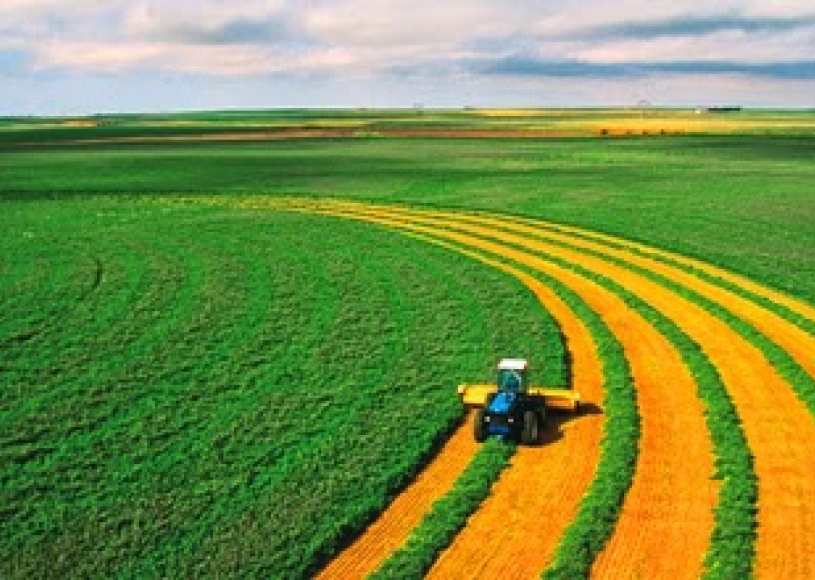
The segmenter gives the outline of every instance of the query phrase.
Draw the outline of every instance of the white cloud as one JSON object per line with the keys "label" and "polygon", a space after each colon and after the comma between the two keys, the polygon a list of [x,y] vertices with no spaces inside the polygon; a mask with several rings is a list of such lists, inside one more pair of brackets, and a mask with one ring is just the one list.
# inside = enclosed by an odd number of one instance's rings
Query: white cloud
{"label": "white cloud", "polygon": [[[451,79],[479,77],[478,69],[466,63],[507,59],[588,64],[583,74],[590,77],[592,69],[592,65],[637,65],[706,62],[745,64],[801,63],[815,61],[815,7],[810,0],[725,0],[715,3],[692,0],[681,3],[664,0],[580,0],[559,4],[543,0],[508,2],[493,0],[251,0],[215,1],[167,0],[4,0],[0,5],[0,76],[3,50],[22,54],[32,76],[65,72],[90,75],[98,72],[188,74],[220,78],[281,76],[309,78],[316,73],[338,79],[364,79],[383,87],[401,76],[441,87]],[[501,82],[526,86],[530,81],[566,83],[551,72],[558,68],[543,66],[514,76],[508,66]],[[707,87],[714,73],[701,67],[698,73]],[[749,79],[749,67],[733,67]],[[772,76],[772,69],[765,69],[762,77]],[[681,77],[691,83],[693,73]]]}
{"label": "white cloud", "polygon": [[742,31],[721,31],[699,37],[691,36],[680,36],[652,39],[613,39],[596,46],[584,42],[574,52],[577,58],[591,62],[608,63],[626,63],[693,61],[726,61],[750,63],[771,63],[777,60],[790,61],[811,60],[814,54],[813,31],[793,31],[780,35],[763,33],[750,35]]}

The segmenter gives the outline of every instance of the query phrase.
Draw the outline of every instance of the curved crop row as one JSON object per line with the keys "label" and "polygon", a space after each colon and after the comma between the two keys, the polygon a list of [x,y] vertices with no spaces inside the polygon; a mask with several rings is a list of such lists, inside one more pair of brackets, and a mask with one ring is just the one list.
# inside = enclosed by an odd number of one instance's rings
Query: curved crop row
{"label": "curved crop row", "polygon": [[[673,485],[673,481],[646,467],[639,469],[631,493],[636,498],[640,493],[646,501],[628,501],[622,520],[623,530],[630,520],[631,533],[642,537],[643,521],[639,505],[649,503],[652,497],[662,497],[660,504],[677,513],[676,521],[688,521],[687,528],[675,527],[673,532],[689,554],[696,554],[696,558],[688,557],[685,561],[687,566],[700,568],[712,526],[712,509],[715,493],[712,486],[700,486],[695,482],[708,480],[713,472],[713,461],[704,427],[701,404],[694,397],[695,389],[692,379],[676,353],[669,344],[613,295],[583,281],[562,268],[508,247],[472,237],[471,233],[492,237],[491,231],[461,228],[465,235],[439,229],[440,235],[489,251],[497,253],[553,275],[581,293],[605,318],[623,342],[630,359],[635,382],[641,393],[661,393],[644,397],[640,402],[649,437],[642,439],[646,457],[641,459],[642,465],[654,467],[672,462],[675,466],[671,471],[693,485],[695,501],[673,502],[668,498],[687,495],[687,484]],[[427,226],[413,225],[418,222],[444,227],[457,227],[454,222],[413,215],[406,217],[395,210],[390,216],[393,223],[421,231]],[[376,221],[380,216],[388,217],[388,210],[362,210],[366,218]],[[649,566],[657,566],[664,560],[653,550]],[[646,520],[657,526],[660,517],[668,516],[647,516]],[[660,368],[653,368],[649,360],[661,360]],[[593,555],[603,546],[591,545]],[[663,544],[654,542],[654,550]],[[610,532],[607,521],[605,529]]]}
{"label": "curved crop row", "polygon": [[[585,558],[577,558],[573,553],[568,561],[569,567],[562,570],[567,575],[581,569],[586,572],[596,554],[610,533],[616,519],[616,513],[627,490],[630,477],[626,477],[626,473],[632,474],[636,456],[637,426],[638,421],[633,401],[633,393],[628,378],[627,367],[621,355],[614,357],[613,351],[607,352],[603,348],[602,354],[618,362],[613,368],[614,386],[610,387],[608,397],[609,419],[610,423],[604,445],[605,449],[598,472],[598,477],[581,509],[586,520],[574,527],[570,536],[583,545],[590,542],[590,547],[583,550]],[[471,522],[467,529],[472,539],[464,544],[472,547],[479,546],[479,550],[492,556],[490,564],[493,571],[505,561],[509,563],[514,574],[521,574],[523,569],[518,567],[521,561],[539,561],[538,571],[546,560],[539,560],[538,554],[531,554],[533,549],[540,550],[541,538],[529,538],[532,543],[520,558],[515,558],[512,549],[498,548],[502,552],[500,557],[483,544],[484,533],[478,534]],[[399,227],[398,220],[388,223],[387,217],[365,215],[360,218]],[[464,245],[479,246],[472,239],[448,236]],[[446,570],[448,574],[463,561],[460,557],[451,557],[453,569],[448,566]],[[546,508],[539,511],[529,510],[533,521],[539,521]],[[402,224],[407,229],[429,233],[430,229]],[[485,246],[480,248],[501,255],[501,248]],[[517,495],[520,490],[517,483],[512,487],[513,495]],[[616,343],[609,333],[607,346]],[[553,493],[549,503],[560,499]],[[562,470],[561,477],[569,477],[568,471]],[[434,568],[431,574],[445,575]],[[498,523],[486,518],[491,527]],[[643,367],[638,367],[645,377],[647,373]],[[443,566],[445,562],[444,556],[438,564]],[[442,231],[438,237],[447,238]],[[475,562],[468,560],[468,565],[473,566]],[[587,299],[593,299],[590,290]],[[481,573],[489,573],[481,568]],[[523,471],[514,466],[516,471]]]}
{"label": "curved crop row", "polygon": [[[759,348],[784,375],[815,416],[815,360],[811,355],[815,348],[815,310],[811,319],[804,315],[812,309],[772,291],[764,290],[760,295],[754,284],[745,281],[743,286],[737,286],[734,281],[739,279],[711,267],[699,269],[659,253],[654,253],[655,259],[638,247],[628,251],[610,248],[604,243],[576,242],[568,237],[555,234],[544,234],[533,228],[521,226],[521,230],[548,239],[552,238],[554,243],[577,249],[621,265],[659,282],[697,303],[727,323]],[[712,272],[716,272],[732,280],[721,288]],[[487,219],[487,224],[498,225],[496,221]],[[511,220],[503,226],[514,227]]]}
{"label": "curved crop row", "polygon": [[[525,568],[534,573],[542,568],[552,553],[563,530],[573,518],[588,483],[594,474],[591,449],[599,443],[598,422],[588,416],[584,420],[578,421],[562,445],[550,445],[535,449],[521,449],[515,459],[508,477],[499,480],[488,503],[497,517],[506,513],[505,502],[516,502],[519,484],[527,490],[527,506],[513,518],[513,526],[503,533],[532,525],[548,532],[539,538],[528,537],[529,544],[515,542],[511,547],[501,540],[502,534],[496,534],[494,518],[488,515],[491,510],[482,508],[478,513],[487,533],[478,533],[479,526],[472,519],[465,531],[478,539],[477,543],[459,539],[442,557],[429,576],[444,576],[459,567],[463,558],[467,558],[470,565],[479,565],[468,558],[490,558],[492,550],[483,543],[488,538],[504,556],[490,562],[514,562],[513,571],[520,575]],[[627,462],[628,470],[633,470],[637,430],[628,429],[629,433],[622,437],[613,437],[613,442],[608,444],[612,465]],[[579,373],[580,389],[589,401],[599,401],[599,383],[596,372],[586,372],[594,365],[584,357],[585,348],[579,347],[577,364],[572,367]],[[628,480],[609,468],[607,477],[608,489],[619,489],[618,497],[622,499]],[[516,270],[513,275],[526,278],[525,283],[541,295],[541,300],[548,304],[559,299],[549,290],[550,297],[543,297],[545,289],[539,282]],[[625,421],[636,420],[636,411],[627,414],[622,412],[616,417],[620,432],[626,431]],[[478,555],[465,555],[461,550],[471,551],[474,546],[479,546]],[[549,512],[544,521],[537,515],[543,511]],[[501,268],[500,263],[490,259],[491,265]],[[607,534],[611,531],[608,525],[601,529]],[[482,256],[474,255],[475,259],[484,260]],[[519,558],[511,560],[517,552]]]}
{"label": "curved crop row", "polygon": [[[749,554],[749,545],[752,534],[749,515],[750,495],[751,495],[748,475],[745,479],[746,487],[739,488],[732,485],[728,488],[724,499],[725,503],[721,504],[717,518],[718,532],[712,543],[708,557],[709,573],[716,575],[727,575],[729,569],[722,563],[729,561],[730,565],[734,564],[739,555],[743,556],[742,550],[747,547]],[[678,341],[688,346],[687,340],[695,341],[713,361],[714,365],[703,365],[704,358],[697,358],[696,362],[690,365],[694,368],[695,373],[704,376],[711,381],[721,373],[725,376],[725,382],[732,391],[733,387],[733,377],[728,375],[736,361],[733,357],[723,359],[710,344],[715,341],[711,339],[709,335],[698,332],[694,335],[691,331],[693,325],[687,323],[688,319],[677,316],[675,308],[673,319],[679,318],[678,323],[672,329],[684,335],[684,342],[677,332],[672,332],[665,323],[661,326]],[[657,279],[658,275],[646,271],[637,273],[645,277],[634,283],[636,276],[632,278],[630,272],[622,272],[607,263],[604,266],[604,270],[615,274],[602,274],[606,276],[610,276],[614,279],[622,278],[627,282],[623,285],[630,290],[629,297],[638,296],[637,300],[645,300],[639,307],[644,311],[654,311],[653,305],[655,300],[654,294],[658,294],[647,282]],[[738,440],[738,434],[732,413],[727,408],[732,408],[726,394],[719,390],[715,394],[709,393],[712,398],[720,400],[717,407],[724,417],[715,417],[708,421],[711,431],[716,431],[715,422],[728,423],[728,432]],[[582,255],[566,252],[565,256],[561,253],[561,259],[567,259],[578,265],[586,262],[590,263],[590,272],[604,271],[590,255]],[[740,349],[737,354],[745,361],[750,360],[753,366],[763,364],[752,354],[748,350]],[[670,281],[664,279],[660,281],[678,296],[688,299],[688,295]],[[689,303],[682,302],[681,305],[686,313],[691,310],[697,318],[706,319],[703,311],[695,310]],[[730,455],[735,459],[735,464],[740,465],[740,470],[749,470],[749,461],[738,460],[740,452],[736,451]],[[549,256],[553,253],[558,254],[558,248],[544,244],[539,247]],[[716,314],[733,326],[737,326],[735,322],[721,311],[717,311]],[[742,523],[734,522],[722,523],[729,513],[735,515]],[[414,224],[428,219],[413,215],[409,221]],[[735,537],[728,537],[722,541],[722,537],[728,535],[728,527],[730,531],[737,533]],[[710,397],[706,398],[704,392],[699,394],[708,402],[708,411],[710,412]],[[728,330],[727,336],[733,338],[733,330]],[[647,287],[649,291],[643,294],[642,289],[643,285]],[[798,568],[797,574],[806,569],[806,566]],[[662,322],[675,324],[665,317]],[[487,232],[482,232],[481,234],[491,238],[491,234]],[[494,236],[499,237],[505,241],[507,236]],[[732,550],[728,550],[727,545],[729,541]],[[728,510],[727,505],[738,511]],[[403,220],[403,216],[395,221]],[[661,300],[657,304],[665,304]],[[373,211],[369,208],[363,211]],[[404,226],[406,221],[401,224],[396,224]],[[743,534],[740,541],[739,534]],[[771,537],[771,533],[764,536]],[[740,455],[743,459],[746,454]],[[469,228],[461,228],[465,231]],[[522,246],[524,242],[518,242]],[[699,340],[701,336],[705,340]],[[529,246],[528,240],[525,245]],[[746,541],[747,546],[742,543]]]}
{"label": "curved crop row", "polygon": [[[488,367],[508,350],[534,353],[532,330],[521,322],[531,300],[495,294],[500,276],[381,230],[315,217],[200,206],[162,209],[185,219],[204,238],[188,245],[168,229],[150,240],[128,227],[116,227],[118,239],[137,240],[143,274],[128,278],[102,261],[102,273],[80,250],[55,290],[75,293],[79,301],[59,314],[68,331],[53,325],[30,341],[44,348],[39,368],[20,345],[11,361],[20,371],[12,377],[42,377],[27,402],[25,381],[3,394],[21,398],[10,410],[18,417],[14,436],[2,446],[2,476],[12,501],[3,505],[3,575],[32,575],[60,553],[60,572],[80,576],[96,569],[125,575],[230,574],[238,570],[267,575],[308,574],[349,543],[376,517],[453,427],[458,413],[449,382],[486,380]],[[564,425],[560,443],[518,452],[466,526],[431,569],[431,575],[448,576],[465,562],[483,575],[535,574],[550,562],[549,575],[626,574],[702,573],[702,557],[713,578],[748,573],[753,527],[752,506],[758,492],[755,573],[805,578],[813,572],[808,530],[815,500],[813,467],[807,458],[815,439],[812,415],[792,388],[806,396],[813,377],[804,352],[812,339],[805,324],[791,320],[807,309],[752,287],[739,292],[673,263],[580,237],[548,233],[513,219],[322,202],[302,207],[398,228],[550,287],[564,299],[573,292],[608,326],[626,355],[642,415],[642,439],[633,479],[619,478],[624,494],[579,506],[580,495],[603,479],[601,467],[567,477],[582,458],[574,452],[596,449],[587,433],[602,423],[592,415]],[[66,361],[62,347],[95,344],[87,372],[70,366],[66,394],[79,402],[78,385],[96,401],[80,415],[75,404],[58,411],[50,361]],[[281,259],[287,248],[303,250],[302,226],[319,222],[336,243],[308,239],[309,262]],[[32,422],[26,404],[34,402],[42,423],[68,429],[58,442]],[[446,538],[424,543],[410,558],[426,568],[431,550],[448,542]],[[408,429],[412,446],[397,445],[385,415]],[[116,275],[130,280],[129,294],[104,297]],[[98,323],[99,335],[85,339],[75,332],[83,318]],[[325,420],[308,426],[295,411],[305,403]],[[180,292],[164,297],[155,284],[165,273]],[[100,443],[119,454],[118,459],[98,464]],[[185,274],[197,262],[200,277],[172,278],[173,263]],[[511,501],[521,487],[532,494],[521,511]],[[447,323],[456,307],[468,312],[455,327]],[[268,254],[270,233],[279,243],[281,233],[292,236]],[[753,294],[784,306],[770,312]],[[238,241],[229,225],[237,219],[245,226]],[[444,526],[463,516],[458,508],[442,518]],[[556,521],[532,536],[530,523]],[[722,488],[712,484],[714,451]],[[359,459],[372,468],[362,474],[351,466]],[[583,518],[610,507],[611,518]],[[281,317],[281,304],[304,305]],[[315,387],[292,391],[301,377]],[[335,435],[324,442],[316,436],[323,428]],[[276,497],[299,498],[289,505],[273,501]],[[496,342],[485,349],[485,327]],[[150,303],[164,310],[151,320]],[[410,513],[418,523],[428,508]],[[446,369],[435,376],[432,359]],[[560,496],[551,490],[568,481]],[[342,444],[348,456],[331,452]],[[416,524],[404,524],[405,539]],[[556,560],[550,550],[562,541]],[[317,473],[333,474],[322,484]],[[755,456],[753,480],[749,452]]]}
{"label": "curved crop row", "polygon": [[[745,429],[751,442],[751,448],[762,450],[757,459],[757,470],[768,474],[760,480],[764,485],[764,491],[759,504],[759,567],[769,567],[789,573],[806,575],[808,570],[806,562],[807,541],[804,537],[794,543],[795,548],[801,555],[796,559],[791,558],[779,559],[774,553],[773,542],[777,547],[777,538],[780,533],[773,530],[772,522],[789,521],[791,515],[786,515],[778,501],[785,502],[786,492],[773,493],[772,488],[784,482],[769,475],[766,461],[776,464],[785,463],[785,469],[801,473],[797,477],[799,493],[808,494],[807,482],[812,480],[806,474],[809,468],[802,455],[803,447],[797,444],[794,454],[782,453],[778,448],[779,444],[788,446],[785,438],[783,443],[775,442],[767,449],[767,443],[757,443],[757,440],[767,439],[767,434],[755,429],[762,422],[754,418],[750,420],[744,418],[745,411],[750,410],[755,414],[755,405],[748,405],[743,384],[754,382],[752,377],[763,376],[765,382],[778,381],[774,372],[752,352],[739,347],[738,355],[755,369],[737,378],[733,373],[735,360],[731,357],[723,358],[713,345],[721,340],[720,336],[730,336],[731,351],[735,334],[696,308],[697,322],[691,323],[689,318],[680,319],[686,332],[705,337],[699,342],[706,346],[707,354],[714,359],[720,372],[725,375],[729,390],[735,393],[734,398],[745,421]],[[775,413],[785,413],[790,416],[788,420],[806,435],[811,429],[811,419],[804,419],[800,414],[800,404],[796,405],[789,397],[789,387],[780,383],[773,388],[774,398],[766,398],[757,408],[759,412],[769,416]],[[614,279],[631,278],[625,273],[611,268],[605,263],[585,257],[581,258],[572,257],[579,262],[590,262],[589,267],[594,271],[614,271]],[[708,319],[719,328],[715,341],[710,333],[700,334],[699,319]],[[645,298],[653,302],[653,295],[659,293],[655,287],[640,279],[637,283],[630,282],[626,285],[641,292],[644,285],[651,289]],[[672,301],[660,300],[660,308],[678,314],[675,297]],[[755,398],[762,390],[754,388],[750,391],[750,398]],[[558,253],[557,249],[550,245],[544,250],[548,253]],[[801,521],[807,521],[808,516],[799,512],[796,517]],[[769,530],[761,532],[762,519]],[[766,554],[762,559],[762,539]],[[694,309],[686,306],[685,311]]]}
{"label": "curved crop row", "polygon": [[[795,326],[790,320],[803,327],[801,316],[795,317],[776,308],[777,317],[761,307],[759,303],[746,303],[746,299],[754,290],[734,294],[732,290],[718,288],[710,276],[701,281],[681,271],[643,259],[641,250],[632,255],[608,249],[601,244],[593,244],[586,249],[587,244],[579,243],[587,253],[624,267],[662,285],[690,302],[697,304],[730,327],[736,333],[760,351],[792,389],[813,409],[813,395],[815,384],[803,366],[811,368],[813,363],[806,354],[815,342],[811,336]],[[721,547],[711,546],[711,561],[736,561],[735,554],[749,549],[754,533],[751,528],[752,511],[756,498],[755,484],[750,484],[746,463],[743,459],[736,485],[730,480],[731,491],[725,496],[732,509],[720,505],[721,519],[730,520],[728,526],[732,531],[722,530],[714,537]],[[811,473],[804,460],[792,468],[801,483],[811,481]],[[806,307],[769,291],[762,294],[797,307],[798,311],[805,311]],[[772,532],[760,535],[765,551],[771,554],[774,549],[766,543],[774,541]],[[797,548],[802,552],[797,562],[806,562],[807,541],[803,537]],[[808,574],[806,565],[793,564],[792,568],[804,575]],[[558,245],[571,248],[568,238],[559,238]],[[767,519],[770,507],[760,510],[759,519]],[[773,483],[765,484],[765,488],[782,483],[776,477]],[[806,420],[800,420],[806,434],[809,428]],[[799,512],[798,518],[805,522],[808,516]],[[711,567],[726,575],[721,566]],[[775,515],[779,522],[790,519]],[[764,496],[779,495],[766,490]],[[547,233],[541,233],[541,237],[548,237]],[[769,497],[764,503],[771,503]],[[775,557],[766,555],[763,559]]]}
{"label": "curved crop row", "polygon": [[[676,345],[695,377],[700,397],[705,402],[707,423],[713,442],[716,459],[716,479],[722,481],[716,512],[715,526],[705,563],[708,576],[727,578],[749,576],[754,555],[755,529],[755,509],[757,497],[757,486],[749,451],[734,407],[715,368],[702,353],[699,344],[695,343],[670,320],[622,287],[589,271],[564,261],[557,261],[566,267],[571,267],[621,296]],[[691,293],[643,268],[629,266],[641,274],[655,278],[681,295],[693,298]],[[558,245],[571,248],[568,241],[562,240]],[[621,259],[613,257],[612,262],[625,265]],[[511,230],[513,222],[504,225]],[[546,237],[542,232],[536,237]],[[531,234],[538,233],[524,229]]]}
{"label": "curved crop row", "polygon": [[[412,529],[430,508],[430,501],[436,498],[441,502],[446,502],[440,495],[454,482],[449,478],[461,472],[475,452],[471,425],[467,425],[457,431],[416,481],[403,492],[358,539],[321,571],[320,578],[358,577],[372,571],[406,540]],[[597,391],[600,381],[597,377],[593,346],[575,318],[553,293],[529,276],[513,270],[513,275],[522,281],[555,318],[569,346],[569,357],[587,383],[587,395],[599,399]],[[550,321],[544,327],[538,326],[533,335],[537,343],[517,343],[511,336],[518,333],[518,327],[512,324],[513,313],[511,309],[494,312],[499,322],[498,330],[508,335],[502,340],[508,344],[516,343],[511,352],[538,353],[533,359],[543,366],[535,374],[544,384],[561,385],[566,381],[566,357],[561,343],[546,335],[554,330],[554,324]],[[429,560],[445,544],[445,537],[436,537],[434,543],[424,543],[420,553],[411,553],[410,558],[415,563]],[[508,269],[494,261],[442,242],[415,236],[439,246],[458,252],[499,269]],[[455,517],[455,512],[446,512],[445,521]],[[592,429],[584,430],[584,436],[594,437]],[[531,461],[523,449],[521,461]],[[428,495],[427,488],[433,489],[438,494]],[[462,452],[464,441],[470,451]],[[592,467],[589,461],[586,465],[590,475]],[[448,494],[458,495],[454,487]],[[447,527],[455,527],[455,522],[449,522]],[[542,311],[544,322],[549,317]],[[471,288],[476,289],[480,285],[476,282]],[[545,349],[541,351],[541,340]]]}
{"label": "curved crop row", "polygon": [[375,579],[402,578],[416,578],[424,576],[432,565],[440,551],[447,546],[452,539],[464,525],[468,516],[473,512],[489,493],[493,483],[500,473],[506,466],[514,450],[514,446],[495,440],[490,440],[483,445],[473,457],[450,491],[434,503],[422,520],[413,530],[403,545],[390,555],[381,567],[368,578]]}
{"label": "curved crop row", "polygon": [[[63,439],[70,431],[70,423],[56,421],[52,414],[57,404],[68,410],[94,403],[85,390],[54,388],[56,384],[74,383],[90,376],[99,374],[97,369],[108,364],[107,357],[92,358],[98,353],[107,351],[113,343],[121,348],[121,337],[125,331],[116,324],[133,310],[146,283],[148,267],[143,257],[123,246],[120,240],[116,240],[100,254],[108,271],[97,292],[89,296],[56,326],[53,330],[35,334],[31,340],[14,348],[4,348],[6,361],[13,371],[9,379],[11,385],[25,388],[3,390],[4,403],[0,418],[8,427],[10,432],[25,433],[37,433],[36,442],[49,444]],[[34,294],[29,308],[36,309],[39,298]],[[65,304],[57,302],[54,308],[68,309]],[[83,332],[65,331],[82,328]],[[54,433],[42,431],[45,427]]]}
{"label": "curved crop row", "polygon": [[[433,505],[456,491],[454,487],[478,450],[472,435],[472,421],[466,421],[445,441],[443,446],[409,485],[402,490],[399,494],[353,542],[335,557],[315,577],[319,579],[360,578],[373,573],[405,543]],[[437,545],[425,543],[420,554],[415,554],[413,565],[421,566],[421,562],[437,551]]]}
{"label": "curved crop row", "polygon": [[[537,573],[552,556],[559,538],[578,512],[580,501],[596,474],[597,450],[600,446],[603,414],[593,413],[571,422],[568,417],[554,417],[545,438],[550,443],[562,437],[561,443],[534,448],[521,447],[513,457],[510,471],[505,472],[493,488],[489,498],[429,572],[428,577],[445,578],[459,574],[465,561],[468,570],[478,569],[482,575],[523,576]],[[540,273],[532,274],[496,256],[492,258],[467,246],[413,233],[428,242],[450,248],[519,279],[557,320],[568,346],[571,362],[571,384],[579,387],[584,408],[597,410],[602,400],[620,411],[609,413],[617,419],[625,415],[623,402],[617,397],[603,398],[607,380],[601,367],[609,367],[605,351],[598,351],[596,335],[602,337],[608,334],[599,332],[595,326],[603,324],[590,316],[592,312],[579,297]],[[626,437],[614,438],[607,446],[611,456],[635,455],[638,430],[633,428]],[[621,497],[629,481],[620,470],[610,487],[619,489]],[[628,418],[636,421],[636,411],[631,401]],[[518,508],[519,489],[523,489],[524,505]],[[613,429],[622,430],[623,421],[616,420]],[[506,513],[511,514],[511,525],[507,525]],[[509,540],[519,535],[523,536],[523,541]],[[537,534],[524,533],[533,528]]]}
{"label": "curved crop row", "polygon": [[[706,577],[720,578],[749,577],[755,552],[755,509],[757,497],[757,485],[750,455],[736,411],[716,369],[704,355],[700,346],[669,319],[624,288],[609,279],[605,279],[575,265],[558,261],[615,292],[631,305],[676,346],[695,378],[699,396],[705,404],[705,416],[713,445],[716,467],[715,479],[722,481],[715,513],[715,525],[705,559]],[[566,562],[580,545],[566,541],[562,548]],[[621,569],[601,561],[597,563],[610,571]],[[570,570],[562,577],[574,578],[578,571]],[[557,576],[554,569],[547,572],[546,576]]]}
{"label": "curved crop row", "polygon": [[696,259],[605,234],[583,230],[579,228],[527,218],[513,218],[515,222],[530,225],[543,231],[563,232],[574,240],[579,239],[595,242],[597,247],[623,250],[632,255],[648,258],[689,274],[696,278],[733,293],[774,313],[792,323],[800,326],[811,335],[815,335],[815,308],[780,292],[770,289],[742,276]]}

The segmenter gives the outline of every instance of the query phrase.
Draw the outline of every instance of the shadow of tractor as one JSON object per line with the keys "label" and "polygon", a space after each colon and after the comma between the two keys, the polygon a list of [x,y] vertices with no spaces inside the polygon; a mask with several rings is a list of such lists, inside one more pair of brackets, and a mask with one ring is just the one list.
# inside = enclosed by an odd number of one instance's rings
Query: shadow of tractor
{"label": "shadow of tractor", "polygon": [[541,431],[539,442],[531,447],[541,447],[558,441],[563,439],[563,426],[571,422],[576,421],[585,416],[589,416],[602,415],[604,410],[594,403],[582,402],[579,407],[577,412],[571,412],[554,409],[547,410],[546,422]]}

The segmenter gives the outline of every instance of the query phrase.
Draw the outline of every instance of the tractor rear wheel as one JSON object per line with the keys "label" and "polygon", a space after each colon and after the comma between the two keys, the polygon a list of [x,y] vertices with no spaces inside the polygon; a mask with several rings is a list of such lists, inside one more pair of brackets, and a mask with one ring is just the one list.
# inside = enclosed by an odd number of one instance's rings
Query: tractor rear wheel
{"label": "tractor rear wheel", "polygon": [[474,420],[474,437],[477,442],[482,442],[486,439],[487,433],[485,421],[485,412],[483,408],[479,408],[476,412]]}
{"label": "tractor rear wheel", "polygon": [[539,443],[540,433],[540,429],[538,413],[532,410],[529,410],[524,413],[524,422],[521,434],[521,443],[525,445],[533,445]]}

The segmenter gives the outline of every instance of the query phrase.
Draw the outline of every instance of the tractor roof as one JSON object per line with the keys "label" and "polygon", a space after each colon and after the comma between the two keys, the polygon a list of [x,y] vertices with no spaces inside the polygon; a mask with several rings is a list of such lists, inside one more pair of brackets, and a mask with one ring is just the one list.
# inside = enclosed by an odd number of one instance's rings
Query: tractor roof
{"label": "tractor roof", "polygon": [[528,361],[525,359],[514,359],[506,358],[501,360],[498,364],[498,370],[505,370],[526,371],[528,368]]}

